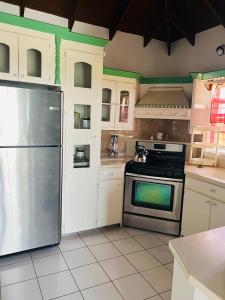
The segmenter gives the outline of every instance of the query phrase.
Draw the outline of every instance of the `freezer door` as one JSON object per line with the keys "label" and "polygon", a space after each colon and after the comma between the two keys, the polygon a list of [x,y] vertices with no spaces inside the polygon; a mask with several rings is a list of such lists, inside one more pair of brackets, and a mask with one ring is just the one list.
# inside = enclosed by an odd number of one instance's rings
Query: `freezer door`
{"label": "freezer door", "polygon": [[59,92],[36,89],[30,89],[2,86],[0,88],[0,146],[30,146],[53,145],[61,145],[61,93]]}
{"label": "freezer door", "polygon": [[40,148],[0,148],[0,255],[4,255],[39,247],[59,243],[61,234],[61,178],[60,174],[61,154],[61,148],[55,147],[44,147]]}

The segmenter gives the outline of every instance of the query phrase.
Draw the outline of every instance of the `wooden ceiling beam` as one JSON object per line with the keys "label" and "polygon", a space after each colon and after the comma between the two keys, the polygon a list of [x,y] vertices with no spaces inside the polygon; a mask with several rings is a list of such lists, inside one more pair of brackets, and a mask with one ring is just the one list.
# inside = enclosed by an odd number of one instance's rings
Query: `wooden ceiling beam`
{"label": "wooden ceiling beam", "polygon": [[71,32],[75,21],[77,9],[79,0],[73,0],[73,3],[71,7],[69,7],[70,10],[68,18],[68,27]]}
{"label": "wooden ceiling beam", "polygon": [[124,5],[120,6],[118,10],[116,11],[113,19],[109,26],[109,39],[112,40],[115,34],[119,27],[119,26],[122,22],[127,14],[129,9],[135,0],[130,0]]}
{"label": "wooden ceiling beam", "polygon": [[215,7],[213,3],[212,5],[212,1],[208,0],[204,0],[204,2],[208,8],[214,16],[225,29],[225,20],[220,14]]}
{"label": "wooden ceiling beam", "polygon": [[185,37],[189,43],[193,46],[195,46],[195,34],[191,34],[186,32],[183,28],[182,25],[179,24],[178,21],[173,18],[171,18],[171,22],[181,34],[181,35]]}
{"label": "wooden ceiling beam", "polygon": [[24,17],[25,6],[24,1],[25,0],[20,0],[20,16],[23,17]]}
{"label": "wooden ceiling beam", "polygon": [[164,24],[165,22],[165,20],[161,21],[151,32],[152,33],[148,33],[144,35],[144,47],[146,47],[154,37],[160,30]]}
{"label": "wooden ceiling beam", "polygon": [[165,0],[165,12],[166,28],[166,32],[167,48],[167,52],[170,57],[171,54],[171,32],[170,17],[170,13],[169,0]]}

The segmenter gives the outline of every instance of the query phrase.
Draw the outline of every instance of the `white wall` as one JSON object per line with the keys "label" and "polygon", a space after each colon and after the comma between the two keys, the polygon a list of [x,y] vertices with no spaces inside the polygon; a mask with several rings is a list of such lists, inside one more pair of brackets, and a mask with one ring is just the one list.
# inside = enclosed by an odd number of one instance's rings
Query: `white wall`
{"label": "white wall", "polygon": [[196,34],[196,42],[194,48],[189,44],[186,39],[182,39],[174,43],[172,47],[172,53],[170,57],[167,55],[165,43],[154,40],[153,39],[145,49],[143,46],[143,39],[142,37],[125,33],[117,32],[113,40],[107,44],[104,65],[108,67],[116,68],[139,72],[145,76],[153,77],[162,76],[187,76],[191,72],[203,72],[225,68],[225,56],[220,57],[216,55],[216,48],[218,45],[225,44],[225,29],[220,25],[209,30]]}

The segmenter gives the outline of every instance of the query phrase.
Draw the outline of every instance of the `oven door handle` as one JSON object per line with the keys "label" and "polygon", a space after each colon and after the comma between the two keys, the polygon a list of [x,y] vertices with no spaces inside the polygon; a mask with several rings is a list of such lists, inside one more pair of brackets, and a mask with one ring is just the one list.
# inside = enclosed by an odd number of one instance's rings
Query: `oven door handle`
{"label": "oven door handle", "polygon": [[157,177],[145,175],[143,175],[132,173],[127,173],[124,175],[128,176],[142,178],[151,179],[162,180],[166,181],[179,182],[183,182],[183,179],[170,178],[164,177]]}

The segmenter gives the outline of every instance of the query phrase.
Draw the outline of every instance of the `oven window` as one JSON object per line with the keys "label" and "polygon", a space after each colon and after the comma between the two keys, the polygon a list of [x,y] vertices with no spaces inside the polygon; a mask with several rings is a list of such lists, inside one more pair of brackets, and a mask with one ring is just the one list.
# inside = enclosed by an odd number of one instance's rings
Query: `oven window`
{"label": "oven window", "polygon": [[173,209],[173,202],[174,186],[172,185],[157,183],[146,182],[138,181],[133,181],[132,194],[132,205],[136,206],[147,207],[149,208],[163,210],[168,211],[172,211]]}

